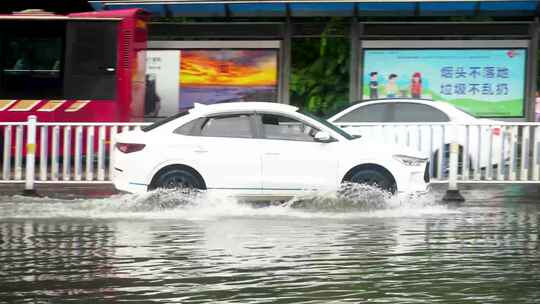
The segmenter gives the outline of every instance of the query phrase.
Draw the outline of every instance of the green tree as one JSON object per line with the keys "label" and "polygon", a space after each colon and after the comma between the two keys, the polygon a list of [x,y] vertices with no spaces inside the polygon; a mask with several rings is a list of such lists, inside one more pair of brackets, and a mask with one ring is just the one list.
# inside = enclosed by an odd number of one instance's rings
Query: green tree
{"label": "green tree", "polygon": [[292,71],[290,87],[291,97],[291,104],[295,105],[320,116],[325,116],[348,104],[349,84],[349,73],[350,43],[348,37],[330,37],[326,34],[332,25],[331,21],[327,27],[327,29],[320,38],[302,38],[293,40],[292,51]]}

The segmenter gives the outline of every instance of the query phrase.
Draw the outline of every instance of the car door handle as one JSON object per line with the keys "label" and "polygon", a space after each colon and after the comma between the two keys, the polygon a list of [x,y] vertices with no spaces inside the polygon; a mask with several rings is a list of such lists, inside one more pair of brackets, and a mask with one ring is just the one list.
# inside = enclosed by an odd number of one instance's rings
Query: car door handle
{"label": "car door handle", "polygon": [[276,156],[281,154],[277,152],[276,152],[266,152],[265,155],[272,156]]}
{"label": "car door handle", "polygon": [[196,153],[206,153],[209,151],[207,150],[202,147],[198,147],[193,151]]}

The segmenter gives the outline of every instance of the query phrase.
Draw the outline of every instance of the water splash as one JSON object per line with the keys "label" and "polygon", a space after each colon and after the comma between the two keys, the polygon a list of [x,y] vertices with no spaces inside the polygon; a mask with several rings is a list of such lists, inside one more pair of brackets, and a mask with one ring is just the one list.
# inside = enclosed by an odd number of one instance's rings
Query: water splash
{"label": "water splash", "polygon": [[264,207],[236,200],[236,199],[203,192],[182,192],[174,190],[157,190],[142,194],[115,195],[104,199],[87,199],[65,200],[49,198],[31,198],[20,196],[0,197],[0,218],[132,218],[151,219],[155,218],[197,220],[213,219],[223,217],[288,217],[311,218],[351,218],[374,217],[406,217],[459,212],[436,203],[433,195],[413,196],[394,195],[366,185],[345,184],[339,191],[312,193],[284,202],[270,202]]}
{"label": "water splash", "polygon": [[376,187],[360,184],[348,183],[342,185],[338,191],[325,192],[321,192],[305,196],[296,197],[284,204],[288,207],[312,211],[339,212],[364,211],[368,211],[391,208],[392,206],[392,194]]}

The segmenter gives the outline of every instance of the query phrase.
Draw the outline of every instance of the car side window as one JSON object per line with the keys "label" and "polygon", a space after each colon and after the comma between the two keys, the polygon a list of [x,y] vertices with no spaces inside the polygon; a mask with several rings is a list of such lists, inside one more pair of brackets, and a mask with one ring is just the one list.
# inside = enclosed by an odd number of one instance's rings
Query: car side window
{"label": "car side window", "polygon": [[253,131],[251,125],[251,119],[249,114],[235,114],[233,115],[226,115],[210,117],[205,120],[201,127],[200,134],[201,136],[212,137],[224,137],[247,138],[253,138]]}
{"label": "car side window", "polygon": [[272,139],[302,141],[314,141],[314,136],[319,130],[305,123],[290,117],[280,115],[268,114],[262,114],[261,116],[262,126],[265,138]]}
{"label": "car side window", "polygon": [[395,110],[393,120],[393,122],[449,122],[449,117],[443,112],[433,107],[426,105],[422,104],[410,103],[395,103]]}
{"label": "car side window", "polygon": [[373,104],[371,105],[361,106],[337,119],[336,122],[388,122],[390,113],[390,108],[388,104]]}
{"label": "car side window", "polygon": [[188,122],[174,130],[173,133],[183,135],[190,136],[199,134],[198,130],[195,129],[200,123],[203,118],[199,118]]}

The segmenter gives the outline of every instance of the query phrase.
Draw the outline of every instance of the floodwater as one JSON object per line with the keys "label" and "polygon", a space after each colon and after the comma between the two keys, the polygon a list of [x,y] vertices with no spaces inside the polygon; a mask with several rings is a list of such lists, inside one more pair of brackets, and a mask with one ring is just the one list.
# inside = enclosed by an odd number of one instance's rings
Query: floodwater
{"label": "floodwater", "polygon": [[283,205],[255,206],[224,198],[196,195],[186,198],[175,192],[156,192],[144,195],[118,195],[104,199],[70,200],[13,196],[0,197],[0,303],[56,303],[73,302],[92,303],[151,302],[172,303],[485,303],[540,303],[540,203],[535,199],[525,201],[518,199],[520,193],[499,189],[467,191],[467,203],[459,205],[437,203],[440,193],[414,198],[389,198],[364,187],[345,194],[322,194]]}

